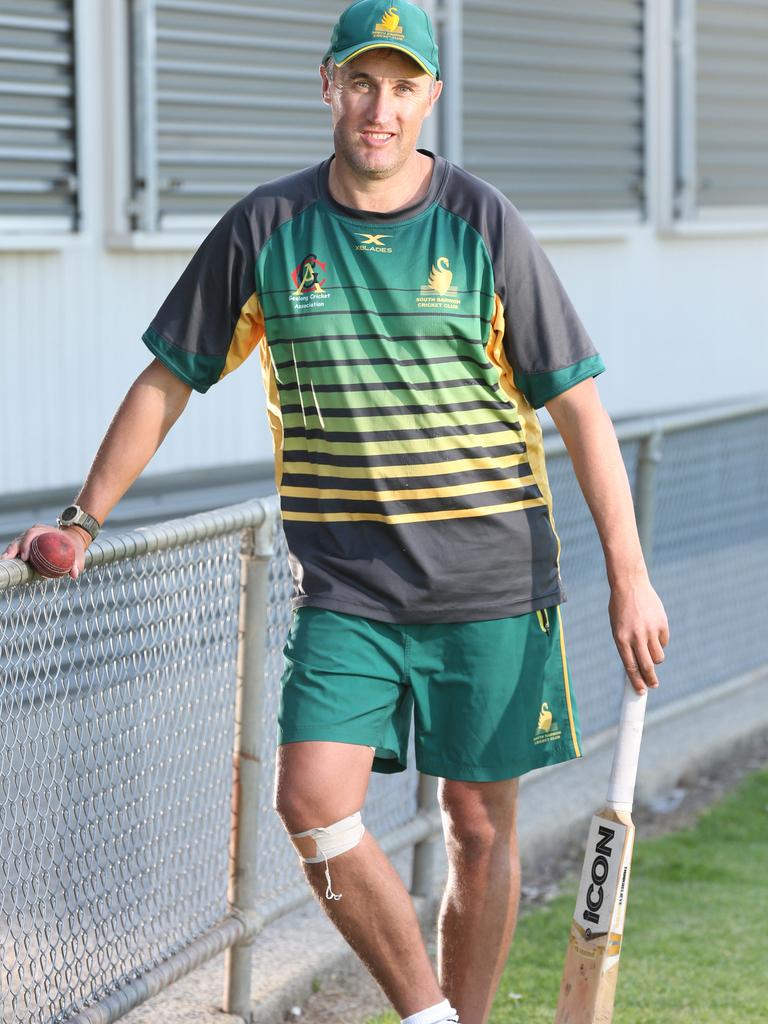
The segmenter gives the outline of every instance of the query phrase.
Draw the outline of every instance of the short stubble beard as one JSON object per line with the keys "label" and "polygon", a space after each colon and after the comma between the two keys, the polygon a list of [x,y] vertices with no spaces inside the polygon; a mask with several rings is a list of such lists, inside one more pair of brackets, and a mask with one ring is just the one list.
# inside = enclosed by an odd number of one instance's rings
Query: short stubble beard
{"label": "short stubble beard", "polygon": [[343,132],[338,124],[334,130],[334,148],[337,156],[342,156],[343,160],[357,173],[370,179],[379,180],[389,178],[398,172],[405,164],[407,158],[403,158],[399,150],[396,157],[393,153],[393,162],[384,166],[370,167],[360,156],[353,146],[347,145]]}

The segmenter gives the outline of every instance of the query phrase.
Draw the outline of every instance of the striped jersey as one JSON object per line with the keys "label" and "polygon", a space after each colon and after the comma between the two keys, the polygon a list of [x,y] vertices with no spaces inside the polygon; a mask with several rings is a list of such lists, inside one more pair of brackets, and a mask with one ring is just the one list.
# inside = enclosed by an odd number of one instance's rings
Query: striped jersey
{"label": "striped jersey", "polygon": [[536,408],[604,367],[551,265],[512,204],[493,187],[436,156],[428,195],[412,207],[388,215],[352,209],[336,203],[327,186],[331,160],[259,187],[229,210],[202,244],[143,336],[153,355],[200,393],[238,367],[254,350],[259,353],[274,444],[276,478],[298,605],[310,605],[397,623],[467,621],[516,615],[564,601],[559,569],[559,551]]}

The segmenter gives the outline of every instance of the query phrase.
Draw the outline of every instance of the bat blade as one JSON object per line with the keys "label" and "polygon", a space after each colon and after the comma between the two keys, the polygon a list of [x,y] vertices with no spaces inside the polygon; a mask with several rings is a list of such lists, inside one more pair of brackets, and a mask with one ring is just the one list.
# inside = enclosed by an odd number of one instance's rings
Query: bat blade
{"label": "bat blade", "polygon": [[592,818],[562,978],[555,1024],[611,1024],[624,925],[635,828],[630,813],[605,808]]}

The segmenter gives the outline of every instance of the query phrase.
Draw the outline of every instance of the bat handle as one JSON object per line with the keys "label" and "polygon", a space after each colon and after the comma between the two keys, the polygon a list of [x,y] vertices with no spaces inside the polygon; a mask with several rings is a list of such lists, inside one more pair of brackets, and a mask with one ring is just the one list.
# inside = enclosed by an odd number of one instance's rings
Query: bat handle
{"label": "bat handle", "polygon": [[647,698],[647,690],[639,695],[628,681],[625,686],[608,792],[607,805],[615,811],[632,812],[634,793]]}

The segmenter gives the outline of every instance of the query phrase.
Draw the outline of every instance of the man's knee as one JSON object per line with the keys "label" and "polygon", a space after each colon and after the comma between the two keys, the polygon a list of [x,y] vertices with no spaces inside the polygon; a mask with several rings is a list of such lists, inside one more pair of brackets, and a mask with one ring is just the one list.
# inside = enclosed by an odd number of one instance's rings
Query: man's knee
{"label": "man's knee", "polygon": [[371,748],[325,742],[305,742],[283,745],[278,750],[274,804],[298,855],[305,864],[323,864],[327,883],[326,898],[333,901],[342,897],[332,889],[329,861],[355,848],[361,841],[365,832],[362,822],[361,809],[365,798],[372,754]]}
{"label": "man's knee", "polygon": [[278,750],[273,806],[290,834],[313,828],[323,827],[343,819],[359,810],[364,803],[370,771],[371,752],[369,748],[333,743],[308,742],[283,745]]}
{"label": "man's knee", "polygon": [[442,780],[439,790],[440,803],[445,829],[446,842],[449,855],[466,859],[485,858],[497,845],[512,846],[516,843],[516,819],[518,784],[516,779],[490,783],[472,783],[453,780]]}

